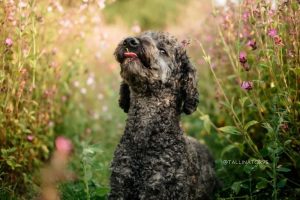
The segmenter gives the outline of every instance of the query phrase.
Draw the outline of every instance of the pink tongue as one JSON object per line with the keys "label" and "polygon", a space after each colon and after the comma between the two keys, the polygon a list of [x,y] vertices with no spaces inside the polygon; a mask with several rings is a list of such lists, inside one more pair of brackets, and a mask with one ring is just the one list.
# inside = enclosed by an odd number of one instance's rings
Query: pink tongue
{"label": "pink tongue", "polygon": [[124,55],[125,57],[130,58],[134,58],[138,57],[136,53],[132,52],[125,52]]}

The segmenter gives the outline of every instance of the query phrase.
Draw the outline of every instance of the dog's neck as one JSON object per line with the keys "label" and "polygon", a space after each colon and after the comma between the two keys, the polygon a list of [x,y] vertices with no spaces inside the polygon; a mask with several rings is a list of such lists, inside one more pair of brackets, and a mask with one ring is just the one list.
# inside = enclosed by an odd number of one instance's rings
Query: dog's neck
{"label": "dog's neck", "polygon": [[[124,136],[124,140],[130,140],[134,143],[134,148],[147,149],[151,146],[151,149],[160,148],[166,144],[162,141],[169,141],[171,137],[179,139],[183,133],[180,127],[180,113],[177,108],[176,102],[179,101],[175,98],[179,95],[172,95],[168,93],[154,95],[145,96],[144,94],[135,93],[131,91],[130,100],[130,107],[128,113],[127,123],[125,129]],[[152,138],[160,138],[161,145],[156,144],[158,140]]]}
{"label": "dog's neck", "polygon": [[153,123],[157,120],[159,122],[174,123],[179,125],[180,117],[180,109],[178,109],[179,105],[177,97],[178,95],[172,93],[164,90],[158,93],[146,95],[144,94],[136,93],[132,91],[130,98],[130,106],[128,114],[128,118],[136,119],[134,121],[147,124],[149,123]]}

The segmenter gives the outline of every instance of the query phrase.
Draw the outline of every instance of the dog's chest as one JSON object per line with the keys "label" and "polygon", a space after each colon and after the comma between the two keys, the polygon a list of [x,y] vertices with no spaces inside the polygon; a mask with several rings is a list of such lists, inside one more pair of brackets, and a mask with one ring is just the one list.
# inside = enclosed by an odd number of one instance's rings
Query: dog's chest
{"label": "dog's chest", "polygon": [[178,141],[182,140],[182,132],[179,126],[179,123],[175,123],[173,119],[167,119],[166,117],[162,117],[158,115],[156,116],[149,116],[145,115],[140,117],[136,117],[128,119],[124,134],[124,136],[130,140],[131,144],[135,146],[143,149],[148,148],[156,149],[157,148],[165,148],[172,145]]}

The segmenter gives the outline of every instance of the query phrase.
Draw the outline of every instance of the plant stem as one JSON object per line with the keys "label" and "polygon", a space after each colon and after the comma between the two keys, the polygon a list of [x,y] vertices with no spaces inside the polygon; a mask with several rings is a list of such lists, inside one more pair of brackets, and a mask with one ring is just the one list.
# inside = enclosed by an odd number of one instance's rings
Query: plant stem
{"label": "plant stem", "polygon": [[90,200],[90,195],[88,182],[87,171],[87,166],[86,168],[87,164],[83,158],[83,165],[84,177],[85,191],[87,196],[87,200]]}

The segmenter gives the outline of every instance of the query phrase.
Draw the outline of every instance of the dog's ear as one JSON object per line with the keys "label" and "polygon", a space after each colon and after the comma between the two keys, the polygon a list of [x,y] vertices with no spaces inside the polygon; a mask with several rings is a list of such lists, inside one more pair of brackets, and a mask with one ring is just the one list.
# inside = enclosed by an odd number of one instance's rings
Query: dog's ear
{"label": "dog's ear", "polygon": [[125,113],[129,113],[128,112],[130,105],[130,92],[129,85],[127,83],[123,82],[122,82],[120,86],[120,91],[119,106],[123,109]]}
{"label": "dog's ear", "polygon": [[182,108],[182,112],[189,114],[193,113],[196,109],[198,105],[199,101],[199,94],[197,89],[196,70],[195,68],[190,61],[187,55],[186,51],[184,47],[179,47],[181,48],[178,48],[176,53],[177,63],[179,64],[180,74],[181,75],[180,80],[181,89],[180,90],[182,97],[183,103]]}

